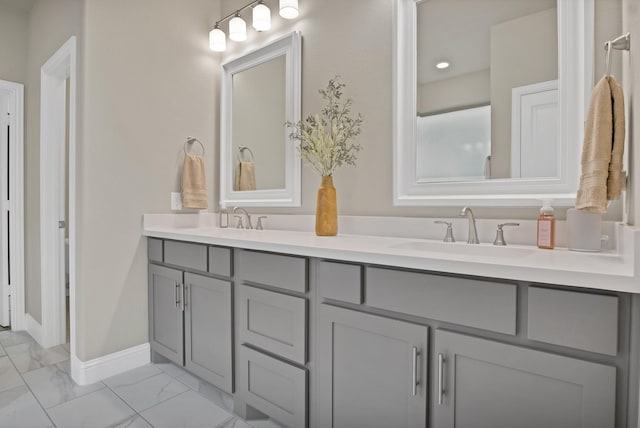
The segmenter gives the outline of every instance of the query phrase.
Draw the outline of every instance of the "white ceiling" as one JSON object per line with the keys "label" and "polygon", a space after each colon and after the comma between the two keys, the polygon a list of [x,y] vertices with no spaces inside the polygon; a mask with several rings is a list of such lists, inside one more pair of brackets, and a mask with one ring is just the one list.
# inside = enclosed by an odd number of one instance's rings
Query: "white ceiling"
{"label": "white ceiling", "polygon": [[9,9],[20,12],[27,13],[30,11],[36,0],[0,0],[0,9],[6,8]]}
{"label": "white ceiling", "polygon": [[[418,83],[424,83],[460,75],[489,68],[490,54],[490,26],[544,10],[556,7],[556,0],[425,0],[417,6],[418,38],[417,51],[418,65]],[[435,69],[435,63],[445,59],[452,64],[449,69],[443,71]]]}

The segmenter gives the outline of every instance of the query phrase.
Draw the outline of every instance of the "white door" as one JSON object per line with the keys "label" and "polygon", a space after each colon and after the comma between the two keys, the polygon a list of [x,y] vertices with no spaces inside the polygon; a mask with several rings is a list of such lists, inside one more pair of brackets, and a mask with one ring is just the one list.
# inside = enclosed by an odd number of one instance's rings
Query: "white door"
{"label": "white door", "polygon": [[511,178],[530,178],[557,177],[559,170],[558,162],[560,146],[558,142],[558,119],[559,115],[557,81],[549,81],[523,87],[513,88],[512,93],[512,155]]}
{"label": "white door", "polygon": [[10,303],[9,250],[9,194],[8,189],[9,163],[10,131],[9,96],[0,91],[0,325],[6,327],[10,325]]}

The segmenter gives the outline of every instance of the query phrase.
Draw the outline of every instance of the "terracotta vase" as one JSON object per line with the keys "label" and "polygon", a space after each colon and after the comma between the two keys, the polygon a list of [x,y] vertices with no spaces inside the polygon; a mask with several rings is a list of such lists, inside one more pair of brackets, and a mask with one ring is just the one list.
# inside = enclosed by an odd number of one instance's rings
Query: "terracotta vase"
{"label": "terracotta vase", "polygon": [[333,184],[333,180],[332,176],[323,176],[322,181],[317,193],[316,216],[316,235],[321,236],[336,236],[338,229],[336,190]]}

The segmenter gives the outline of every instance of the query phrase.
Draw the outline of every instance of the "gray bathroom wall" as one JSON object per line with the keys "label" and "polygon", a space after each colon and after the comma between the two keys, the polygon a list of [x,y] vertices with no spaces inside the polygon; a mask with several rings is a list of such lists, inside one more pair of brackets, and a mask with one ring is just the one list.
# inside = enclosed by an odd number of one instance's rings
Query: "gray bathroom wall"
{"label": "gray bathroom wall", "polygon": [[24,84],[26,80],[26,64],[28,17],[28,12],[0,1],[0,80],[5,80]]}
{"label": "gray bathroom wall", "polygon": [[[84,80],[82,116],[83,128],[80,139],[78,158],[77,254],[78,316],[77,353],[81,360],[88,360],[147,342],[147,280],[146,239],[141,236],[143,213],[169,212],[171,191],[180,191],[180,175],[183,158],[183,143],[189,135],[199,138],[206,150],[206,171],[209,184],[217,172],[216,142],[218,106],[216,83],[219,79],[219,59],[208,48],[208,34],[219,14],[219,2],[214,0],[85,0]],[[208,187],[210,206],[213,202],[213,186]]]}

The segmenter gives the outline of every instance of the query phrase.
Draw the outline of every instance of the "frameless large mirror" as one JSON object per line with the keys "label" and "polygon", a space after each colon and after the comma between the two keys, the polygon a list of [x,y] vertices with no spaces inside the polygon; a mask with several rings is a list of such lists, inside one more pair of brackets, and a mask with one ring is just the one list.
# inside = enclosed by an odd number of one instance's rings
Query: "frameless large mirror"
{"label": "frameless large mirror", "polygon": [[511,206],[538,205],[540,198],[551,198],[556,205],[573,204],[577,187],[582,130],[588,92],[592,82],[594,0],[396,0],[395,55],[394,204],[399,205],[449,205],[454,204]]}
{"label": "frameless large mirror", "polygon": [[300,206],[300,161],[295,144],[289,137],[290,130],[284,125],[286,121],[296,122],[300,119],[301,49],[300,32],[294,32],[265,46],[226,63],[222,65],[221,145],[220,156],[220,205],[225,206],[235,205],[250,206]]}

